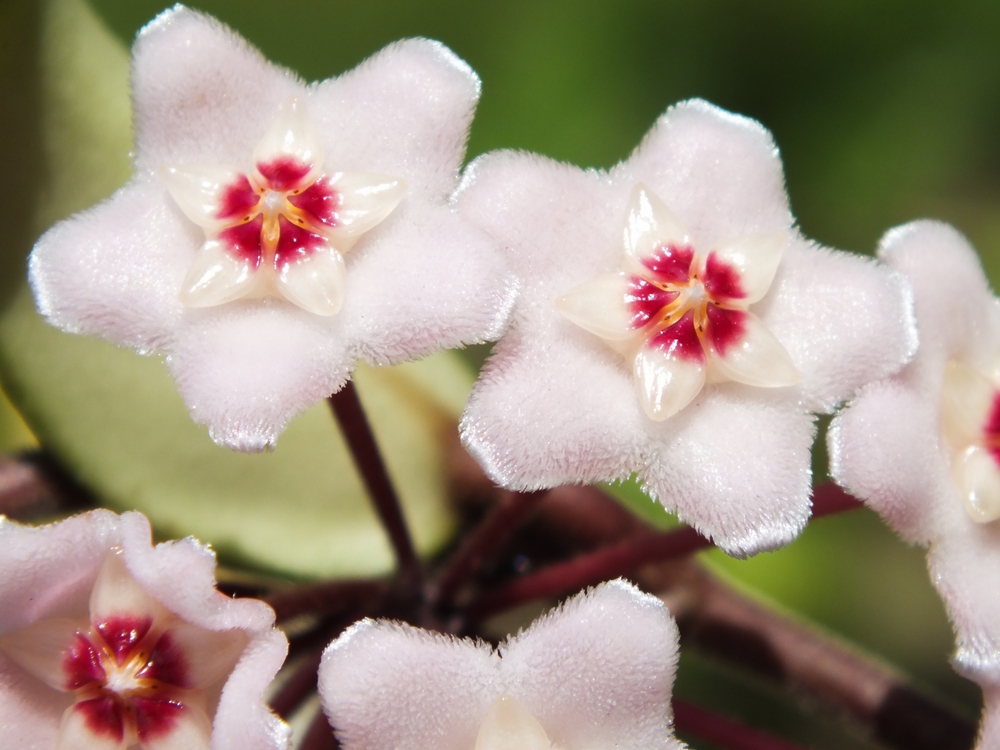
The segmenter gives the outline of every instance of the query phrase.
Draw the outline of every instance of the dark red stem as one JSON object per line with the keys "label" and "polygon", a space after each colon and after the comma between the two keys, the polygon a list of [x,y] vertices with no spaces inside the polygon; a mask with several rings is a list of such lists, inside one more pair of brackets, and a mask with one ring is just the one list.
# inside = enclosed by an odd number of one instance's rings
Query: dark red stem
{"label": "dark red stem", "polygon": [[270,701],[271,708],[277,715],[286,720],[316,689],[318,670],[322,657],[323,649],[316,649],[313,653],[309,654],[295,670]]}
{"label": "dark red stem", "polygon": [[[548,597],[565,595],[587,586],[628,574],[645,565],[686,556],[701,549],[712,546],[712,542],[690,527],[660,533],[645,532],[598,550],[546,568],[516,580],[487,594],[469,609],[468,617],[470,622],[475,622],[529,601]],[[813,489],[813,518],[861,507],[862,503],[830,482]]]}
{"label": "dark red stem", "polygon": [[717,714],[684,700],[674,697],[672,703],[676,730],[729,750],[801,750],[797,746],[759,730],[747,726],[731,718]]}
{"label": "dark red stem", "polygon": [[324,713],[320,710],[310,726],[298,750],[336,750],[340,747],[328,722]]}
{"label": "dark red stem", "polygon": [[329,397],[328,401],[336,418],[377,513],[389,537],[404,577],[413,584],[413,590],[418,590],[422,577],[422,568],[415,551],[410,533],[399,501],[373,433],[353,383],[350,379],[341,390]]}
{"label": "dark red stem", "polygon": [[459,549],[452,557],[447,568],[440,577],[432,601],[442,611],[450,608],[457,592],[480,568],[484,562],[492,558],[537,505],[539,500],[546,495],[546,491],[524,493],[508,492],[473,532],[467,536]]}

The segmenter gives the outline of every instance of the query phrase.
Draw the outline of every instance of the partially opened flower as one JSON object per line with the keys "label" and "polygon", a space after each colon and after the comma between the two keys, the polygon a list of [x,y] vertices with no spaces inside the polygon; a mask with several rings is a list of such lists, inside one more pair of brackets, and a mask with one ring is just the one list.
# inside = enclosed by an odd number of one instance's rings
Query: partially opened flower
{"label": "partially opened flower", "polygon": [[669,109],[630,158],[607,172],[585,171],[527,154],[493,153],[473,162],[457,201],[463,214],[507,247],[522,290],[510,328],[485,368],[462,422],[463,438],[494,480],[511,489],[540,489],[565,483],[621,480],[636,472],[648,492],[732,554],[745,555],[786,543],[802,529],[810,514],[810,449],[814,434],[814,412],[828,412],[866,382],[895,371],[912,355],[916,342],[908,289],[900,276],[869,259],[817,247],[799,235],[788,207],[778,153],[769,134],[759,124],[694,100]]}
{"label": "partially opened flower", "polygon": [[16,747],[168,750],[231,749],[275,750],[289,746],[289,729],[267,709],[262,695],[284,660],[288,641],[273,627],[274,613],[259,601],[229,599],[214,589],[214,554],[191,539],[151,547],[148,521],[136,512],[119,517],[106,511],[96,511],[37,529],[0,520],[0,719],[5,741]]}
{"label": "partially opened flower", "polygon": [[585,750],[603,748],[679,750],[683,745],[673,737],[670,700],[677,659],[677,629],[662,602],[621,581],[614,581],[577,596],[494,650],[485,643],[456,639],[397,623],[367,620],[357,623],[326,649],[320,671],[320,692],[323,705],[344,750],[395,750],[406,747],[427,750]]}
{"label": "partially opened flower", "polygon": [[31,278],[40,310],[60,328],[97,334],[144,352],[163,352],[195,421],[207,424],[215,441],[245,451],[271,446],[291,417],[342,387],[359,358],[380,366],[418,358],[440,349],[497,337],[513,303],[514,284],[492,240],[459,218],[448,201],[458,182],[468,128],[479,93],[479,80],[467,65],[438,43],[419,39],[397,42],[341,77],[306,86],[289,72],[271,65],[234,33],[204,15],[179,7],[161,15],[141,32],[134,48],[135,177],[108,201],[55,226],[39,240],[31,258]]}
{"label": "partially opened flower", "polygon": [[1000,302],[991,294],[974,250],[960,234],[947,225],[922,220],[893,230],[882,239],[879,254],[886,262],[903,273],[913,286],[921,343],[916,358],[897,375],[869,385],[833,422],[829,435],[831,471],[835,479],[874,508],[907,540],[929,546],[928,562],[932,579],[945,600],[957,633],[956,667],[982,684],[1000,690],[1000,416]]}

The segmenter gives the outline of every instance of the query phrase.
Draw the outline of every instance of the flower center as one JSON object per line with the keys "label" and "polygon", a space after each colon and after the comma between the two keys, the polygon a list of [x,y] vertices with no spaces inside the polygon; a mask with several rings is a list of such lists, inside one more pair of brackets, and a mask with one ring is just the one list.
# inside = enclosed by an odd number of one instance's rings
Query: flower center
{"label": "flower center", "polygon": [[704,262],[690,246],[662,245],[642,260],[643,270],[638,274],[632,274],[625,302],[631,312],[633,329],[644,330],[646,345],[688,361],[704,362],[708,351],[722,356],[744,336],[744,310],[731,302],[743,298],[737,273],[726,263],[717,260],[711,252]]}
{"label": "flower center", "polygon": [[67,677],[66,687],[76,693],[74,708],[92,734],[122,742],[144,741],[147,737],[164,735],[172,731],[180,714],[185,710],[183,699],[187,671],[182,651],[166,634],[155,637],[150,634],[151,620],[141,618],[118,617],[96,624],[89,633],[77,633],[72,644],[65,652],[63,670]]}

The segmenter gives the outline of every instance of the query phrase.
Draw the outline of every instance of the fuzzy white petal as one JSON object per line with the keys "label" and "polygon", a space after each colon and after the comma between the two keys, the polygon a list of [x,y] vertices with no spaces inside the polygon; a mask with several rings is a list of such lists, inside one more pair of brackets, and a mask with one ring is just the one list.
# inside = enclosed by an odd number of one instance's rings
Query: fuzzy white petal
{"label": "fuzzy white petal", "polygon": [[325,144],[328,163],[346,171],[382,173],[406,180],[411,195],[443,198],[452,192],[464,157],[466,137],[480,90],[479,79],[469,66],[440,43],[424,39],[407,39],[388,46],[353,70],[337,78],[318,84],[309,103],[310,111],[320,132],[332,134]]}
{"label": "fuzzy white petal", "polygon": [[161,14],[140,32],[134,45],[132,78],[137,170],[154,172],[163,165],[222,164],[251,169],[251,156],[281,106],[302,89],[293,75],[272,65],[238,35],[210,17],[179,5]]}
{"label": "fuzzy white petal", "polygon": [[38,240],[30,260],[29,277],[39,309],[55,326],[78,332],[98,334],[118,344],[128,345],[146,351],[170,344],[184,308],[177,296],[184,278],[205,235],[180,212],[157,177],[137,177],[108,200],[51,228]]}
{"label": "fuzzy white petal", "polygon": [[610,172],[617,184],[631,186],[638,182],[646,184],[675,214],[700,247],[707,249],[732,238],[762,233],[790,233],[793,219],[789,209],[778,151],[769,132],[756,121],[727,112],[702,100],[690,100],[669,108],[658,120],[629,159]]}
{"label": "fuzzy white petal", "polygon": [[677,417],[650,431],[656,447],[647,467],[640,474],[648,490],[665,505],[731,555],[742,557],[781,546],[795,538],[810,517],[811,474],[808,460],[815,431],[812,418],[776,393],[734,384],[727,384],[706,390],[705,395]]}
{"label": "fuzzy white petal", "polygon": [[388,750],[401,747],[420,747],[429,750],[467,750],[475,746],[476,737],[497,697],[512,695],[538,722],[555,746],[569,750],[614,746],[626,749],[682,747],[672,736],[669,703],[677,657],[677,629],[662,603],[619,580],[575,597],[499,648],[502,659],[486,645],[456,640],[403,625],[368,620],[355,625],[326,649],[320,671],[320,692],[326,712],[345,750]]}
{"label": "fuzzy white petal", "polygon": [[178,343],[168,358],[168,364],[176,380],[178,388],[195,421],[209,426],[213,439],[226,446],[245,451],[259,451],[273,445],[290,418],[339,389],[348,376],[348,357],[345,353],[342,331],[345,316],[320,317],[278,299],[240,300],[222,307],[192,312],[178,334]]}

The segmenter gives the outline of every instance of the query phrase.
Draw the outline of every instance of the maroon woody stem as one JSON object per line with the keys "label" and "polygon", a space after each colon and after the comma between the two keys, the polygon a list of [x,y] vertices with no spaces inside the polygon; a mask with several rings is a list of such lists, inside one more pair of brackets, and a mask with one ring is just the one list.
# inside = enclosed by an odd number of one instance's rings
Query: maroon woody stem
{"label": "maroon woody stem", "polygon": [[271,708],[277,715],[286,720],[315,690],[317,685],[317,676],[323,652],[323,648],[317,648],[304,659],[270,701]]}
{"label": "maroon woody stem", "polygon": [[800,750],[797,746],[759,730],[754,729],[726,716],[720,715],[689,702],[675,697],[672,701],[676,729],[682,733],[689,734],[699,739],[716,745],[727,750]]}
{"label": "maroon woody stem", "polygon": [[422,578],[422,571],[397,494],[390,479],[383,459],[353,383],[350,379],[341,390],[329,397],[328,401],[344,436],[367,489],[371,500],[394,548],[399,566],[406,578],[413,583],[416,591]]}
{"label": "maroon woody stem", "polygon": [[468,536],[450,561],[447,568],[441,576],[432,599],[439,609],[445,610],[450,607],[456,594],[464,583],[474,575],[485,561],[492,558],[545,495],[545,491],[523,493],[509,491],[476,529]]}
{"label": "maroon woody stem", "polygon": [[336,739],[324,713],[320,710],[310,726],[298,750],[337,750],[340,746]]}
{"label": "maroon woody stem", "polygon": [[[598,550],[543,569],[488,593],[469,609],[469,621],[475,622],[518,605],[537,599],[568,594],[586,586],[628,574],[645,565],[686,556],[701,549],[712,546],[712,542],[689,526],[668,532],[639,534]],[[815,488],[813,498],[813,518],[861,507],[861,503],[833,484],[828,483]]]}

